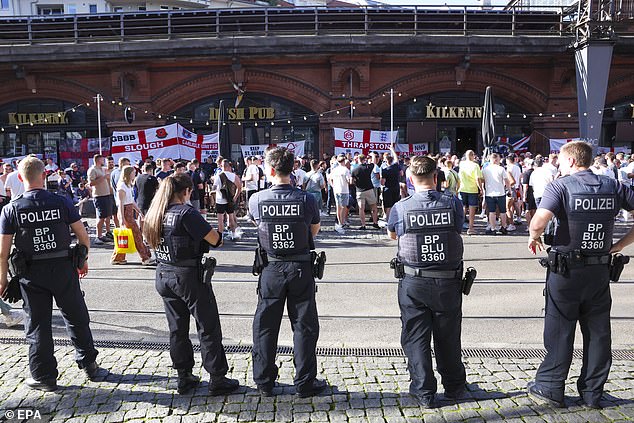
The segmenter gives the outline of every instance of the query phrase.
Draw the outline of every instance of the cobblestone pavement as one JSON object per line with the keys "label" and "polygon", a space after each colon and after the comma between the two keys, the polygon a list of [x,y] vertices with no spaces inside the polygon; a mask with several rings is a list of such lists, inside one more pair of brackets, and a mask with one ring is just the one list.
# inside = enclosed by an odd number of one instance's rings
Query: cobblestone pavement
{"label": "cobblestone pavement", "polygon": [[[192,395],[175,394],[176,371],[170,368],[169,352],[161,351],[101,348],[98,362],[111,372],[103,382],[89,382],[75,365],[71,348],[61,346],[55,350],[60,372],[58,392],[50,393],[29,390],[23,384],[27,372],[27,346],[0,344],[0,420],[10,416],[25,416],[25,410],[38,411],[43,419],[30,421],[107,422],[139,421],[156,422],[250,422],[257,421],[294,422],[320,421],[325,422],[470,422],[493,421],[524,422],[594,422],[634,420],[634,364],[630,361],[615,361],[602,403],[604,410],[590,410],[579,405],[573,378],[568,380],[566,409],[557,409],[534,402],[524,392],[525,385],[533,377],[540,360],[512,358],[466,358],[469,391],[466,398],[456,403],[446,400],[439,394],[440,407],[432,410],[420,409],[407,393],[409,380],[405,359],[401,357],[318,357],[320,378],[325,378],[332,387],[325,395],[306,399],[294,397],[292,356],[278,355],[281,386],[276,387],[273,398],[261,398],[255,389],[252,379],[250,354],[229,354],[230,376],[237,379],[245,386],[237,394],[217,397],[207,396],[207,384],[203,383]],[[574,377],[579,374],[580,360],[574,360],[571,373]],[[201,374],[199,364],[195,369],[207,381],[208,374]]]}

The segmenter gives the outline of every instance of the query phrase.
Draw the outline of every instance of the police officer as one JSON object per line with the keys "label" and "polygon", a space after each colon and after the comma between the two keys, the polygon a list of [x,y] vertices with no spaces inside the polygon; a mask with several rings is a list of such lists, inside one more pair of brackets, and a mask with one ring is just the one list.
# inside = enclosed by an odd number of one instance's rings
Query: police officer
{"label": "police officer", "polygon": [[549,267],[546,280],[546,302],[544,328],[544,342],[547,354],[537,372],[535,380],[527,385],[529,395],[557,407],[564,407],[564,389],[572,358],[576,323],[579,322],[584,340],[583,363],[577,386],[582,402],[590,408],[600,408],[600,401],[611,364],[611,350],[609,268],[610,253],[616,253],[634,240],[634,234],[632,230],[622,239],[612,245],[614,220],[621,208],[629,211],[634,209],[634,192],[610,177],[594,175],[589,169],[594,159],[591,144],[579,141],[567,143],[562,149],[559,158],[561,175],[568,175],[558,179],[548,185],[530,225],[529,250],[534,254],[543,248],[541,236],[551,218],[555,217],[557,224],[549,255]]}
{"label": "police officer", "polygon": [[190,313],[197,323],[203,366],[210,375],[208,390],[211,395],[222,395],[236,390],[239,386],[238,381],[226,377],[228,365],[222,342],[222,335],[217,304],[211,285],[203,282],[201,260],[210,245],[215,248],[222,244],[222,236],[218,231],[213,229],[195,208],[188,204],[193,188],[192,179],[185,173],[176,173],[163,179],[146,215],[143,233],[149,245],[154,248],[158,263],[155,282],[156,289],[163,298],[170,334],[170,353],[173,364],[178,373],[177,391],[181,394],[187,393],[197,386],[201,379],[192,374],[194,363],[193,348],[189,338]]}
{"label": "police officer", "polygon": [[257,223],[259,244],[268,257],[268,264],[262,271],[259,282],[257,307],[253,324],[253,355],[254,379],[262,396],[271,396],[279,372],[275,360],[280,325],[285,303],[288,300],[288,312],[294,334],[294,360],[296,371],[294,383],[298,397],[307,397],[317,394],[326,388],[326,382],[317,379],[316,344],[319,333],[319,327],[315,296],[315,282],[312,272],[312,261],[310,252],[314,249],[313,237],[320,231],[320,218],[316,200],[304,191],[291,187],[290,178],[294,164],[294,154],[283,147],[271,148],[266,154],[265,173],[273,184],[271,188],[254,194],[249,200],[249,215]]}
{"label": "police officer", "polygon": [[33,389],[52,391],[57,389],[57,363],[55,358],[51,324],[53,297],[60,310],[76,351],[74,359],[92,381],[102,375],[95,361],[98,353],[94,346],[89,324],[88,311],[79,286],[79,275],[85,275],[88,270],[87,264],[78,270],[72,259],[70,247],[71,237],[69,225],[77,237],[78,242],[88,249],[90,244],[88,236],[80,217],[70,200],[45,190],[46,171],[43,162],[34,156],[29,156],[20,162],[18,170],[20,180],[24,183],[25,191],[4,208],[0,217],[0,295],[4,296],[8,285],[7,281],[8,259],[13,240],[19,256],[27,262],[20,274],[19,282],[26,314],[25,331],[29,349],[29,365],[32,378],[26,379],[26,385]]}
{"label": "police officer", "polygon": [[408,366],[411,379],[409,391],[423,408],[434,408],[437,389],[437,384],[432,365],[430,342],[433,336],[438,371],[441,375],[446,398],[456,399],[462,396],[465,390],[466,378],[465,368],[461,360],[461,287],[463,244],[461,234],[464,217],[462,205],[456,195],[437,193],[437,167],[433,158],[416,156],[411,159],[410,165],[411,179],[416,191],[413,195],[396,203],[390,211],[388,223],[388,235],[394,240],[398,239],[398,249],[397,258],[404,268],[399,285],[398,295],[402,325],[401,342],[409,362]]}

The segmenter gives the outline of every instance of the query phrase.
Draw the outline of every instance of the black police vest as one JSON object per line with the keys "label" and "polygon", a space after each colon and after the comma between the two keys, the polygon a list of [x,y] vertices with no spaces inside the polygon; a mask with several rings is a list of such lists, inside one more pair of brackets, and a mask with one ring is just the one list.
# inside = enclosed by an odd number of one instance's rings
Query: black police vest
{"label": "black police vest", "polygon": [[[560,179],[560,183],[564,186],[566,193],[564,200],[565,213],[568,225],[568,231],[558,229],[555,234],[553,245],[558,251],[565,252],[579,249],[585,255],[603,255],[608,253],[612,244],[614,224],[614,218],[618,214],[620,207],[617,200],[617,182],[609,177],[596,175],[590,180],[572,175]],[[559,226],[564,222],[560,219]]]}
{"label": "black police vest", "polygon": [[258,193],[258,206],[259,216],[258,233],[260,245],[269,254],[273,256],[284,256],[305,254],[310,252],[310,229],[305,220],[306,193],[298,189],[293,189],[274,187],[268,190]]}
{"label": "black police vest", "polygon": [[18,229],[14,240],[16,248],[30,257],[69,250],[71,238],[68,222],[67,210],[62,198],[57,195],[42,190],[37,199],[31,198],[26,198],[22,195],[18,196],[11,204],[14,208]]}
{"label": "black police vest", "polygon": [[162,263],[176,265],[184,265],[184,261],[190,261],[194,259],[199,259],[205,252],[200,243],[197,242],[188,234],[183,225],[183,218],[186,212],[193,207],[186,204],[176,204],[168,207],[163,219],[163,228],[161,237],[161,241],[155,252],[157,260]]}
{"label": "black police vest", "polygon": [[434,191],[430,191],[426,194],[417,194],[402,202],[403,208],[404,234],[399,237],[398,256],[401,262],[411,267],[441,270],[451,270],[460,268],[463,255],[463,242],[459,233],[456,229],[455,216],[453,205],[455,200],[453,196],[444,194]]}

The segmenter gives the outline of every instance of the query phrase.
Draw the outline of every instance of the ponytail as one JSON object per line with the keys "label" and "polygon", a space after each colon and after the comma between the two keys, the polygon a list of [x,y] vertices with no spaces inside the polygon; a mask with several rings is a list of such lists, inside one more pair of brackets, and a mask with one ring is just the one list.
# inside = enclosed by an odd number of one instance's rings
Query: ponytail
{"label": "ponytail", "polygon": [[192,189],[193,185],[191,178],[186,174],[173,174],[164,179],[160,184],[146,215],[143,230],[143,234],[147,242],[151,248],[157,248],[161,241],[161,237],[163,230],[163,220],[168,207],[177,199],[184,197],[186,188]]}

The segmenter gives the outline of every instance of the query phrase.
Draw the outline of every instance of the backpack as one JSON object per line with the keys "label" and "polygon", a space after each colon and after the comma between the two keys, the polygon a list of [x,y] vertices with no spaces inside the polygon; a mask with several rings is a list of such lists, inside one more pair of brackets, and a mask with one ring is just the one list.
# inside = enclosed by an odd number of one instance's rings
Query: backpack
{"label": "backpack", "polygon": [[227,199],[228,205],[232,206],[234,203],[234,198],[237,190],[237,186],[233,182],[232,183],[224,173],[220,173],[219,177],[221,181],[221,185],[220,192],[222,193],[223,197]]}

